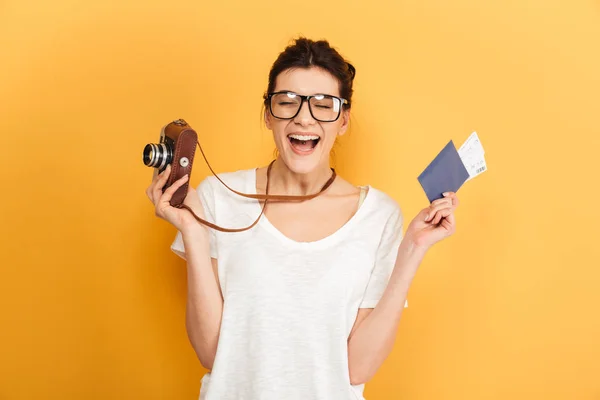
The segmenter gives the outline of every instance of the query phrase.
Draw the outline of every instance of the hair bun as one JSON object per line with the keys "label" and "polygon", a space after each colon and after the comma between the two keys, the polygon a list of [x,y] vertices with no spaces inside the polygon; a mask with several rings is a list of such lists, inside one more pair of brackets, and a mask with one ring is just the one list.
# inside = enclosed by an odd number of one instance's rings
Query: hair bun
{"label": "hair bun", "polygon": [[356,74],[356,70],[354,66],[351,63],[347,62],[348,69],[351,75],[351,79],[353,80],[354,79]]}

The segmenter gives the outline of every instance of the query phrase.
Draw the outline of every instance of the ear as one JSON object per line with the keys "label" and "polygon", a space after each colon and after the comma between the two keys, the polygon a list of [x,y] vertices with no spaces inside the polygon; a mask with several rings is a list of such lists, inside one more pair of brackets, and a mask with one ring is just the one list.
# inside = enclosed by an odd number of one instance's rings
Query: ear
{"label": "ear", "polygon": [[339,130],[338,135],[341,136],[346,132],[349,125],[350,117],[350,111],[347,109],[340,114],[341,124]]}
{"label": "ear", "polygon": [[265,106],[264,113],[265,124],[267,128],[267,129],[272,130],[272,125],[271,116]]}

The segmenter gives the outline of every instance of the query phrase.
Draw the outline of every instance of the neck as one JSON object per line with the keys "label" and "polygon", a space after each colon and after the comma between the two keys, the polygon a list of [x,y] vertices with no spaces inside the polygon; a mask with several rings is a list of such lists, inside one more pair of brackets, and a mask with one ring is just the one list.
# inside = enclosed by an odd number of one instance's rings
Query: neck
{"label": "neck", "polygon": [[296,173],[290,170],[280,158],[277,158],[272,167],[270,175],[270,187],[269,192],[272,194],[280,194],[304,196],[319,192],[325,183],[331,178],[332,172],[329,164],[322,164],[317,168],[307,173],[303,174]]}

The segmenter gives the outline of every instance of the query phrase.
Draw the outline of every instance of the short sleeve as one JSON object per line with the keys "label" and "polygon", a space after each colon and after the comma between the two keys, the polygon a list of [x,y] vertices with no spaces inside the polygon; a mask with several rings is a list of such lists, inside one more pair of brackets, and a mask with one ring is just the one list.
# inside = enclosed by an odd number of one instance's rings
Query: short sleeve
{"label": "short sleeve", "polygon": [[[205,219],[210,222],[217,224],[216,219],[216,212],[215,207],[216,203],[215,199],[215,195],[210,177],[206,177],[198,186],[196,190],[203,205],[204,209]],[[181,232],[177,231],[175,238],[171,245],[171,250],[181,258],[186,259],[183,238]],[[218,258],[217,239],[215,230],[209,227],[210,254],[211,258]]]}
{"label": "short sleeve", "polygon": [[386,288],[394,268],[397,257],[399,247],[403,237],[403,217],[400,209],[396,204],[396,207],[388,219],[384,227],[380,242],[377,250],[375,262],[363,299],[358,308],[374,308],[377,304],[382,296]]}

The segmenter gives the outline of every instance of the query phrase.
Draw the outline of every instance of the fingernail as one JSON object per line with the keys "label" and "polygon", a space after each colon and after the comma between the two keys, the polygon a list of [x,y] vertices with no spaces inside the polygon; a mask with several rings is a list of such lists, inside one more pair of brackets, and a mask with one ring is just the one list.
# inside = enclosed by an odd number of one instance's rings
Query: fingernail
{"label": "fingernail", "polygon": [[443,195],[445,197],[449,195],[449,192],[444,192]]}

